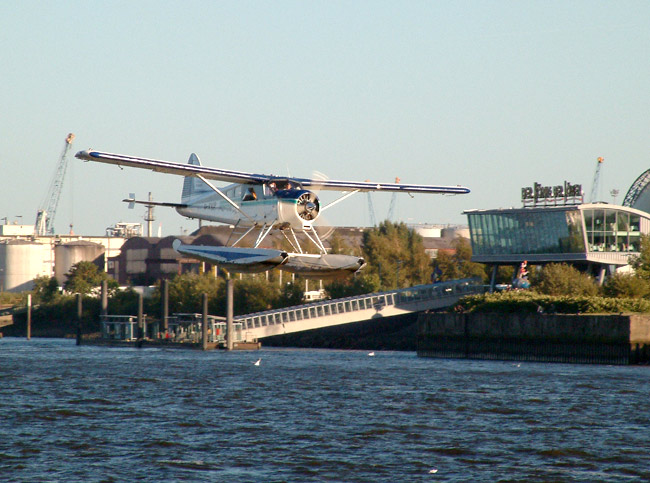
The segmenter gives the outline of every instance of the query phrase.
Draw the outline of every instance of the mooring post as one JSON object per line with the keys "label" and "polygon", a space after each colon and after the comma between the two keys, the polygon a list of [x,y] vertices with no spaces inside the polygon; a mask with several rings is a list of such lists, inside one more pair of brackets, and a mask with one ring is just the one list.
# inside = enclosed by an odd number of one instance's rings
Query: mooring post
{"label": "mooring post", "polygon": [[162,330],[167,338],[168,332],[169,300],[169,280],[163,279],[161,283],[161,287],[162,295],[161,299],[162,301],[161,313],[162,325]]}
{"label": "mooring post", "polygon": [[32,312],[31,314],[32,304],[32,295],[28,293],[27,298],[27,320],[26,335],[26,339],[29,340],[31,339],[31,320]]}
{"label": "mooring post", "polygon": [[103,280],[101,284],[101,305],[100,314],[102,318],[106,317],[108,314],[108,285],[107,280]]}
{"label": "mooring post", "polygon": [[80,345],[82,336],[82,317],[83,313],[82,298],[82,294],[78,293],[76,294],[77,310],[77,330],[76,345]]}
{"label": "mooring post", "polygon": [[202,348],[204,351],[208,349],[208,296],[206,292],[202,296]]}
{"label": "mooring post", "polygon": [[143,308],[143,295],[139,293],[138,296],[138,340],[140,341],[145,338],[145,331],[146,329],[144,325]]}
{"label": "mooring post", "polygon": [[226,302],[226,322],[227,326],[226,329],[226,346],[227,350],[232,350],[234,345],[233,322],[233,303],[234,283],[234,279],[228,278],[226,282],[227,295]]}

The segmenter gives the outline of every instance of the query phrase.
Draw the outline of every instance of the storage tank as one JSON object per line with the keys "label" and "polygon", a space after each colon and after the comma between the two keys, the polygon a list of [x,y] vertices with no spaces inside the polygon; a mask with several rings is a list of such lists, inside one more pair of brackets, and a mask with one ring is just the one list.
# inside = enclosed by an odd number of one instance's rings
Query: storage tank
{"label": "storage tank", "polygon": [[450,227],[442,229],[442,238],[455,238],[460,237],[468,239],[470,238],[470,234],[469,227],[461,226],[457,226],[453,227]]}
{"label": "storage tank", "polygon": [[52,259],[50,246],[25,240],[10,240],[0,244],[0,290],[15,292],[21,292],[33,289],[33,279],[39,276],[52,276]]}
{"label": "storage tank", "polygon": [[104,268],[103,258],[105,251],[105,247],[99,244],[83,240],[79,240],[57,245],[54,250],[55,254],[54,275],[61,286],[67,280],[66,275],[70,270],[74,264],[83,261],[95,262],[99,257],[101,262],[99,265],[102,271]]}
{"label": "storage tank", "polygon": [[441,227],[432,225],[417,225],[413,227],[413,228],[416,233],[425,238],[441,238]]}

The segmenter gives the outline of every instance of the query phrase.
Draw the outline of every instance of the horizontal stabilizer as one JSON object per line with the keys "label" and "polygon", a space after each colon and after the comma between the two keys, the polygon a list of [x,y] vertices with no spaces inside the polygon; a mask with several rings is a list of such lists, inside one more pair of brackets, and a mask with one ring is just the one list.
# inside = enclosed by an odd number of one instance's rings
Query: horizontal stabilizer
{"label": "horizontal stabilizer", "polygon": [[136,200],[133,198],[128,198],[121,201],[129,203],[129,208],[132,209],[135,204],[140,204],[154,206],[159,206],[179,208],[186,208],[189,206],[183,203],[163,202],[158,202],[142,200]]}
{"label": "horizontal stabilizer", "polygon": [[173,242],[173,249],[186,256],[217,265],[229,271],[238,273],[242,272],[247,273],[251,273],[260,272],[272,269],[284,263],[288,260],[288,254],[282,250],[268,249],[214,246],[192,245],[185,245],[178,239]]}

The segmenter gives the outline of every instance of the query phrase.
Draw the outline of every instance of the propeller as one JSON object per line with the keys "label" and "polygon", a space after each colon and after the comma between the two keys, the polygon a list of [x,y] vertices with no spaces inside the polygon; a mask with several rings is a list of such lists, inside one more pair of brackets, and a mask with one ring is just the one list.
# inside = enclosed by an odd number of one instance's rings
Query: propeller
{"label": "propeller", "polygon": [[[327,240],[333,233],[335,229],[327,220],[324,215],[320,214],[320,215],[313,226],[316,230],[321,240]],[[314,170],[312,173],[312,179],[325,181],[330,180],[328,176],[320,171]],[[321,189],[317,186],[312,190],[315,195],[318,196]],[[320,210],[320,204],[319,207]]]}
{"label": "propeller", "polygon": [[297,211],[299,216],[303,219],[309,221],[315,220],[318,215],[320,208],[320,204],[317,197],[315,193],[311,192],[304,192],[297,200]]}

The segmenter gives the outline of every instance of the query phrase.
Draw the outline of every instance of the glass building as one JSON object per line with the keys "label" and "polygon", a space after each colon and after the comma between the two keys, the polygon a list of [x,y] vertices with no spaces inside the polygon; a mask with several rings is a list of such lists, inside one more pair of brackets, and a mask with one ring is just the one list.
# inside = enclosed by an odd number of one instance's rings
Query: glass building
{"label": "glass building", "polygon": [[602,203],[551,207],[536,207],[515,209],[473,210],[464,212],[468,217],[473,254],[472,261],[497,265],[515,264],[527,261],[534,263],[560,262],[579,263],[595,266],[600,269],[602,278],[608,266],[611,272],[618,267],[627,266],[629,256],[638,254],[641,234],[650,233],[650,214],[633,208]]}

